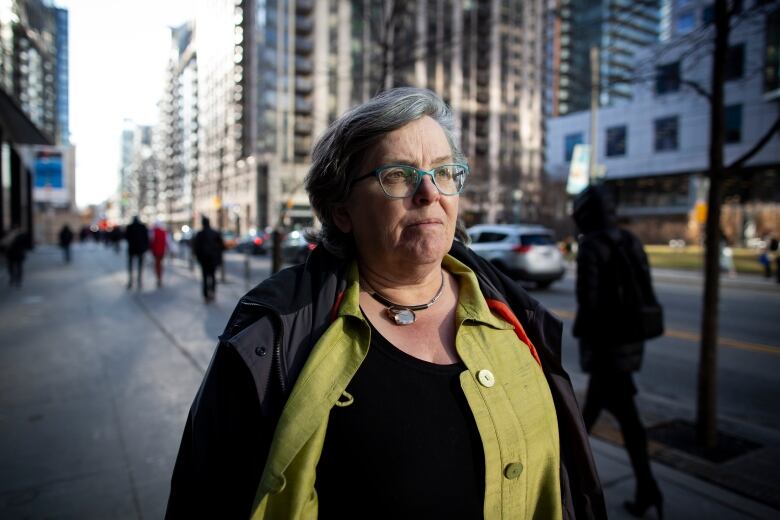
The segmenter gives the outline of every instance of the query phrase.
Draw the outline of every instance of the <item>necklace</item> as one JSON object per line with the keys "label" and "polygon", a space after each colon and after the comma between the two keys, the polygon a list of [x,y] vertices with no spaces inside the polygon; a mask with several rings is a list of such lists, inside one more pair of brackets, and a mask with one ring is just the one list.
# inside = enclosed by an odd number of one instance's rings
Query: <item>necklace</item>
{"label": "necklace", "polygon": [[415,322],[416,318],[415,311],[423,310],[429,308],[439,299],[443,292],[444,282],[443,269],[441,275],[441,284],[435,296],[427,303],[416,305],[404,305],[392,301],[377,292],[366,282],[365,282],[368,287],[368,294],[377,301],[386,306],[385,311],[388,317],[392,319],[396,325],[401,326],[406,325],[410,325]]}

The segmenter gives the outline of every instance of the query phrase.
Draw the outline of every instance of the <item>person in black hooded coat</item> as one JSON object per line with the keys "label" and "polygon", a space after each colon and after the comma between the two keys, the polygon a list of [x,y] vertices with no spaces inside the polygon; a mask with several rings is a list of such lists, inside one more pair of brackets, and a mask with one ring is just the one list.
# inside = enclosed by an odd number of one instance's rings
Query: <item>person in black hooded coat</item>
{"label": "person in black hooded coat", "polygon": [[620,337],[619,317],[622,316],[618,258],[621,248],[627,257],[636,258],[641,266],[640,272],[635,274],[641,284],[654,299],[647,259],[640,240],[627,230],[619,229],[616,221],[614,204],[607,190],[602,186],[590,186],[575,199],[573,217],[581,234],[577,257],[577,276],[576,289],[578,308],[572,335],[580,339],[580,356],[581,368],[590,375],[583,412],[586,429],[590,432],[603,408],[612,413],[619,423],[625,444],[636,478],[636,492],[634,502],[624,502],[625,510],[640,518],[648,508],[653,507],[662,516],[662,495],[650,467],[647,445],[647,435],[638,412],[634,398],[637,391],[632,372],[640,370],[644,347],[643,341],[625,342]]}

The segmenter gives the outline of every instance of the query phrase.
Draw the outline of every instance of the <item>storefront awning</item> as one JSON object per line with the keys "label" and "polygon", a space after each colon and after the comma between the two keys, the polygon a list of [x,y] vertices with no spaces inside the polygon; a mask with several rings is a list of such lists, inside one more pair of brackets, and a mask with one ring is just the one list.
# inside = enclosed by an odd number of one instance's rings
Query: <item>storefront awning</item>
{"label": "storefront awning", "polygon": [[12,98],[2,89],[0,89],[0,128],[3,140],[16,144],[43,145],[52,145],[53,141],[31,121]]}

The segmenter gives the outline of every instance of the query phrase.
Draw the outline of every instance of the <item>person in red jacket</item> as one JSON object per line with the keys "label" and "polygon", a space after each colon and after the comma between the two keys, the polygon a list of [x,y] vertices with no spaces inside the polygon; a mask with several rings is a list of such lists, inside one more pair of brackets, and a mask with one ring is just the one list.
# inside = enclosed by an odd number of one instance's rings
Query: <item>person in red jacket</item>
{"label": "person in red jacket", "polygon": [[150,248],[154,258],[155,270],[157,281],[157,286],[162,287],[162,262],[167,249],[167,234],[161,222],[157,221],[152,229],[151,236]]}

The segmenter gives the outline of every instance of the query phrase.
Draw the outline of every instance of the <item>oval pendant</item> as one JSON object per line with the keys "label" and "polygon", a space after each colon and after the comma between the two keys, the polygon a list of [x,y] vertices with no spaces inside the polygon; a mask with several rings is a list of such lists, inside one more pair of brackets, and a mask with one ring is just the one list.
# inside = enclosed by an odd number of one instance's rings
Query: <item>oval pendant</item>
{"label": "oval pendant", "polygon": [[410,325],[415,322],[416,318],[415,312],[410,309],[390,307],[386,309],[386,311],[389,317],[394,320],[395,324],[401,326],[406,325]]}

